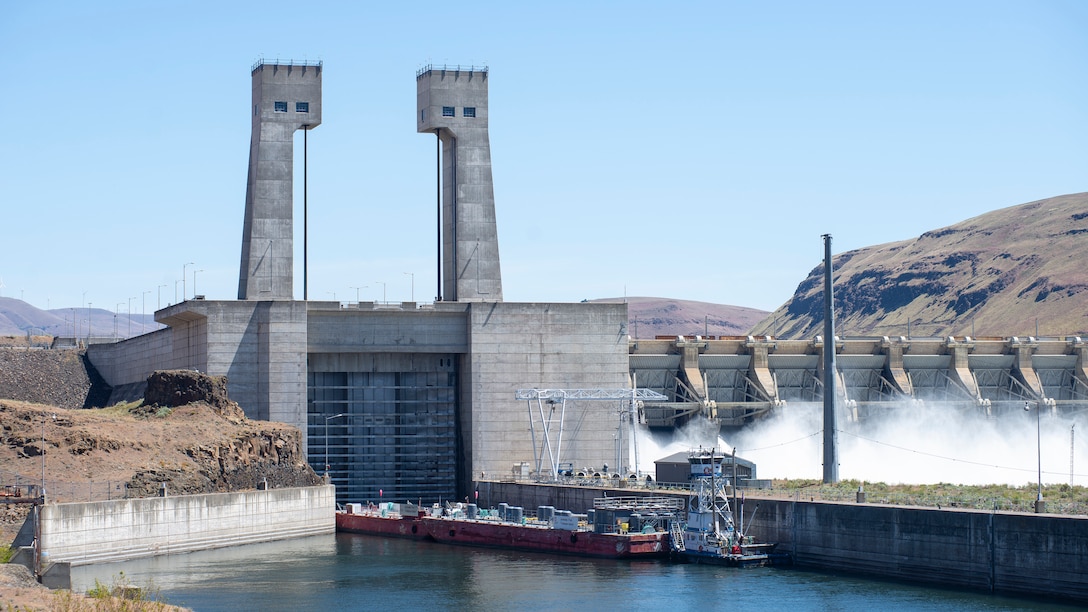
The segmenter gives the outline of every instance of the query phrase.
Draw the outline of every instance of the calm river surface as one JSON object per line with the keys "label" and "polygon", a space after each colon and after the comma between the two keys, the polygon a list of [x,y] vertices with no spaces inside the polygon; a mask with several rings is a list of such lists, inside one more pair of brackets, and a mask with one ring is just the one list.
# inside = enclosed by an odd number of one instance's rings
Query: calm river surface
{"label": "calm river surface", "polygon": [[106,584],[115,583],[121,571],[130,583],[155,588],[166,601],[199,611],[352,610],[471,610],[475,611],[640,610],[726,610],[1061,610],[1074,608],[1025,600],[905,585],[789,569],[765,568],[740,569],[650,561],[622,562],[448,546],[440,544],[348,534],[337,534],[72,569],[73,590],[85,591],[98,580]]}

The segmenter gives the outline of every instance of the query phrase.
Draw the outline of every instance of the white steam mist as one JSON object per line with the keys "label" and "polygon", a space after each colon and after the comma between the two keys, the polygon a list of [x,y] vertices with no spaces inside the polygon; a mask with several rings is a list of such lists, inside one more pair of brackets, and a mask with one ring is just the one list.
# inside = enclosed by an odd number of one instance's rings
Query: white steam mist
{"label": "white steam mist", "polygon": [[[932,484],[936,483],[1025,485],[1037,483],[1038,461],[1036,412],[1019,409],[988,417],[980,411],[946,404],[894,406],[882,414],[851,423],[843,413],[837,416],[839,478],[894,484]],[[653,474],[654,461],[679,451],[715,446],[728,452],[735,446],[738,456],[756,463],[758,478],[822,479],[822,403],[793,403],[723,439],[709,420],[697,419],[674,432],[656,433],[643,428],[639,431],[640,470]],[[1073,462],[1073,484],[1084,485],[1088,479],[1088,446],[1088,424],[1081,424],[1078,415],[1053,415],[1044,407],[1040,422],[1042,483],[1069,484],[1071,451]]]}

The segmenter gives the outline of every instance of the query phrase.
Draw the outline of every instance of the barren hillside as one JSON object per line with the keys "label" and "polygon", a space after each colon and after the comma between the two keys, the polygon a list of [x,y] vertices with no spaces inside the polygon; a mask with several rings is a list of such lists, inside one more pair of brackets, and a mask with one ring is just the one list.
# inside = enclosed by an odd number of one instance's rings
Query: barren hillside
{"label": "barren hillside", "polygon": [[744,335],[769,313],[751,308],[668,298],[642,297],[592,299],[595,302],[621,302],[625,300],[628,304],[629,334],[632,338],[653,338],[658,335],[698,335],[725,336]]}
{"label": "barren hillside", "polygon": [[[1055,336],[1088,334],[1088,209],[1088,192],[1036,201],[991,212],[911,239],[842,253],[833,258],[836,331],[838,335],[894,335]],[[784,338],[811,338],[823,332],[823,267],[821,263],[798,287],[794,297],[755,327],[752,333],[769,334]]]}

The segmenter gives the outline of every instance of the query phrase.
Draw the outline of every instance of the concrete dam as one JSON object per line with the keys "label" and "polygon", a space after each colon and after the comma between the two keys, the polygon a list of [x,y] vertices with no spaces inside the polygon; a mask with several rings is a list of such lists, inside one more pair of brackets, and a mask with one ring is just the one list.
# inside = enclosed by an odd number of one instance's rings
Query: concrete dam
{"label": "concrete dam", "polygon": [[[837,371],[833,377],[837,391],[851,420],[862,420],[874,411],[885,412],[896,405],[923,402],[973,406],[989,416],[1038,404],[1059,415],[1088,409],[1088,372],[1085,368],[1088,344],[1079,337],[1054,338],[974,337],[862,337],[835,339]],[[722,427],[739,427],[774,410],[789,410],[790,402],[822,402],[825,377],[822,360],[823,340],[783,340],[767,336],[709,337],[692,336],[629,340],[629,364],[632,384],[666,395],[670,401],[644,402],[640,419],[649,427],[666,428],[678,426],[697,416],[716,420]]]}
{"label": "concrete dam", "polygon": [[[253,103],[237,110],[251,121],[237,300],[193,298],[155,311],[155,320],[165,328],[116,343],[90,345],[86,356],[115,394],[135,394],[156,369],[191,369],[228,378],[228,394],[251,418],[285,422],[303,430],[309,464],[335,484],[337,500],[463,498],[483,474],[501,474],[541,456],[529,414],[515,397],[518,390],[607,390],[632,398],[618,412],[652,428],[672,428],[701,417],[725,427],[741,427],[765,415],[823,397],[822,340],[784,340],[766,336],[632,338],[627,303],[523,303],[504,301],[488,127],[490,72],[486,66],[425,66],[415,73],[415,133],[434,141],[436,299],[432,304],[318,301],[308,297],[306,256],[296,267],[294,222],[295,134],[302,131],[302,194],[306,194],[307,134],[322,125],[324,64],[259,61],[249,69]],[[1058,412],[1088,408],[1085,344],[1078,338],[836,338],[835,388],[853,419],[904,402],[961,402],[991,415],[1029,403]],[[581,406],[567,433],[559,424],[553,464],[635,466],[637,451],[618,444],[617,401]],[[296,271],[302,276],[302,299],[293,294]],[[551,421],[555,403],[537,411]]]}

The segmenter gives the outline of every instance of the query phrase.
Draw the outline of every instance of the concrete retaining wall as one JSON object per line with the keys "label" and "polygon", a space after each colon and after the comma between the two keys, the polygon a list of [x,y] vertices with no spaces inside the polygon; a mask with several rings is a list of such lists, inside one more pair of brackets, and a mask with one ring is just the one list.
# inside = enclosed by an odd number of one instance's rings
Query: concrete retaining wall
{"label": "concrete retaining wall", "polygon": [[[87,350],[87,358],[109,386],[115,390],[110,399],[110,404],[141,398],[144,390],[147,377],[156,370],[180,368],[173,356],[173,342],[174,332],[170,329],[162,329],[115,343],[90,345]],[[138,387],[131,391],[129,387]]]}
{"label": "concrete retaining wall", "polygon": [[[1044,596],[1088,604],[1088,517],[824,502],[749,498],[743,502],[744,521],[749,533],[761,541],[778,542],[780,551],[792,552],[795,566],[1017,596]],[[532,510],[543,504],[579,512],[591,507],[595,497],[663,493],[625,490],[495,482],[480,482],[479,503],[483,508],[505,502]]]}
{"label": "concrete retaining wall", "polygon": [[85,503],[46,504],[41,510],[43,558],[45,563],[65,562],[80,565],[199,550],[312,535],[333,533],[335,529],[334,486],[319,486],[233,493],[119,500]]}

